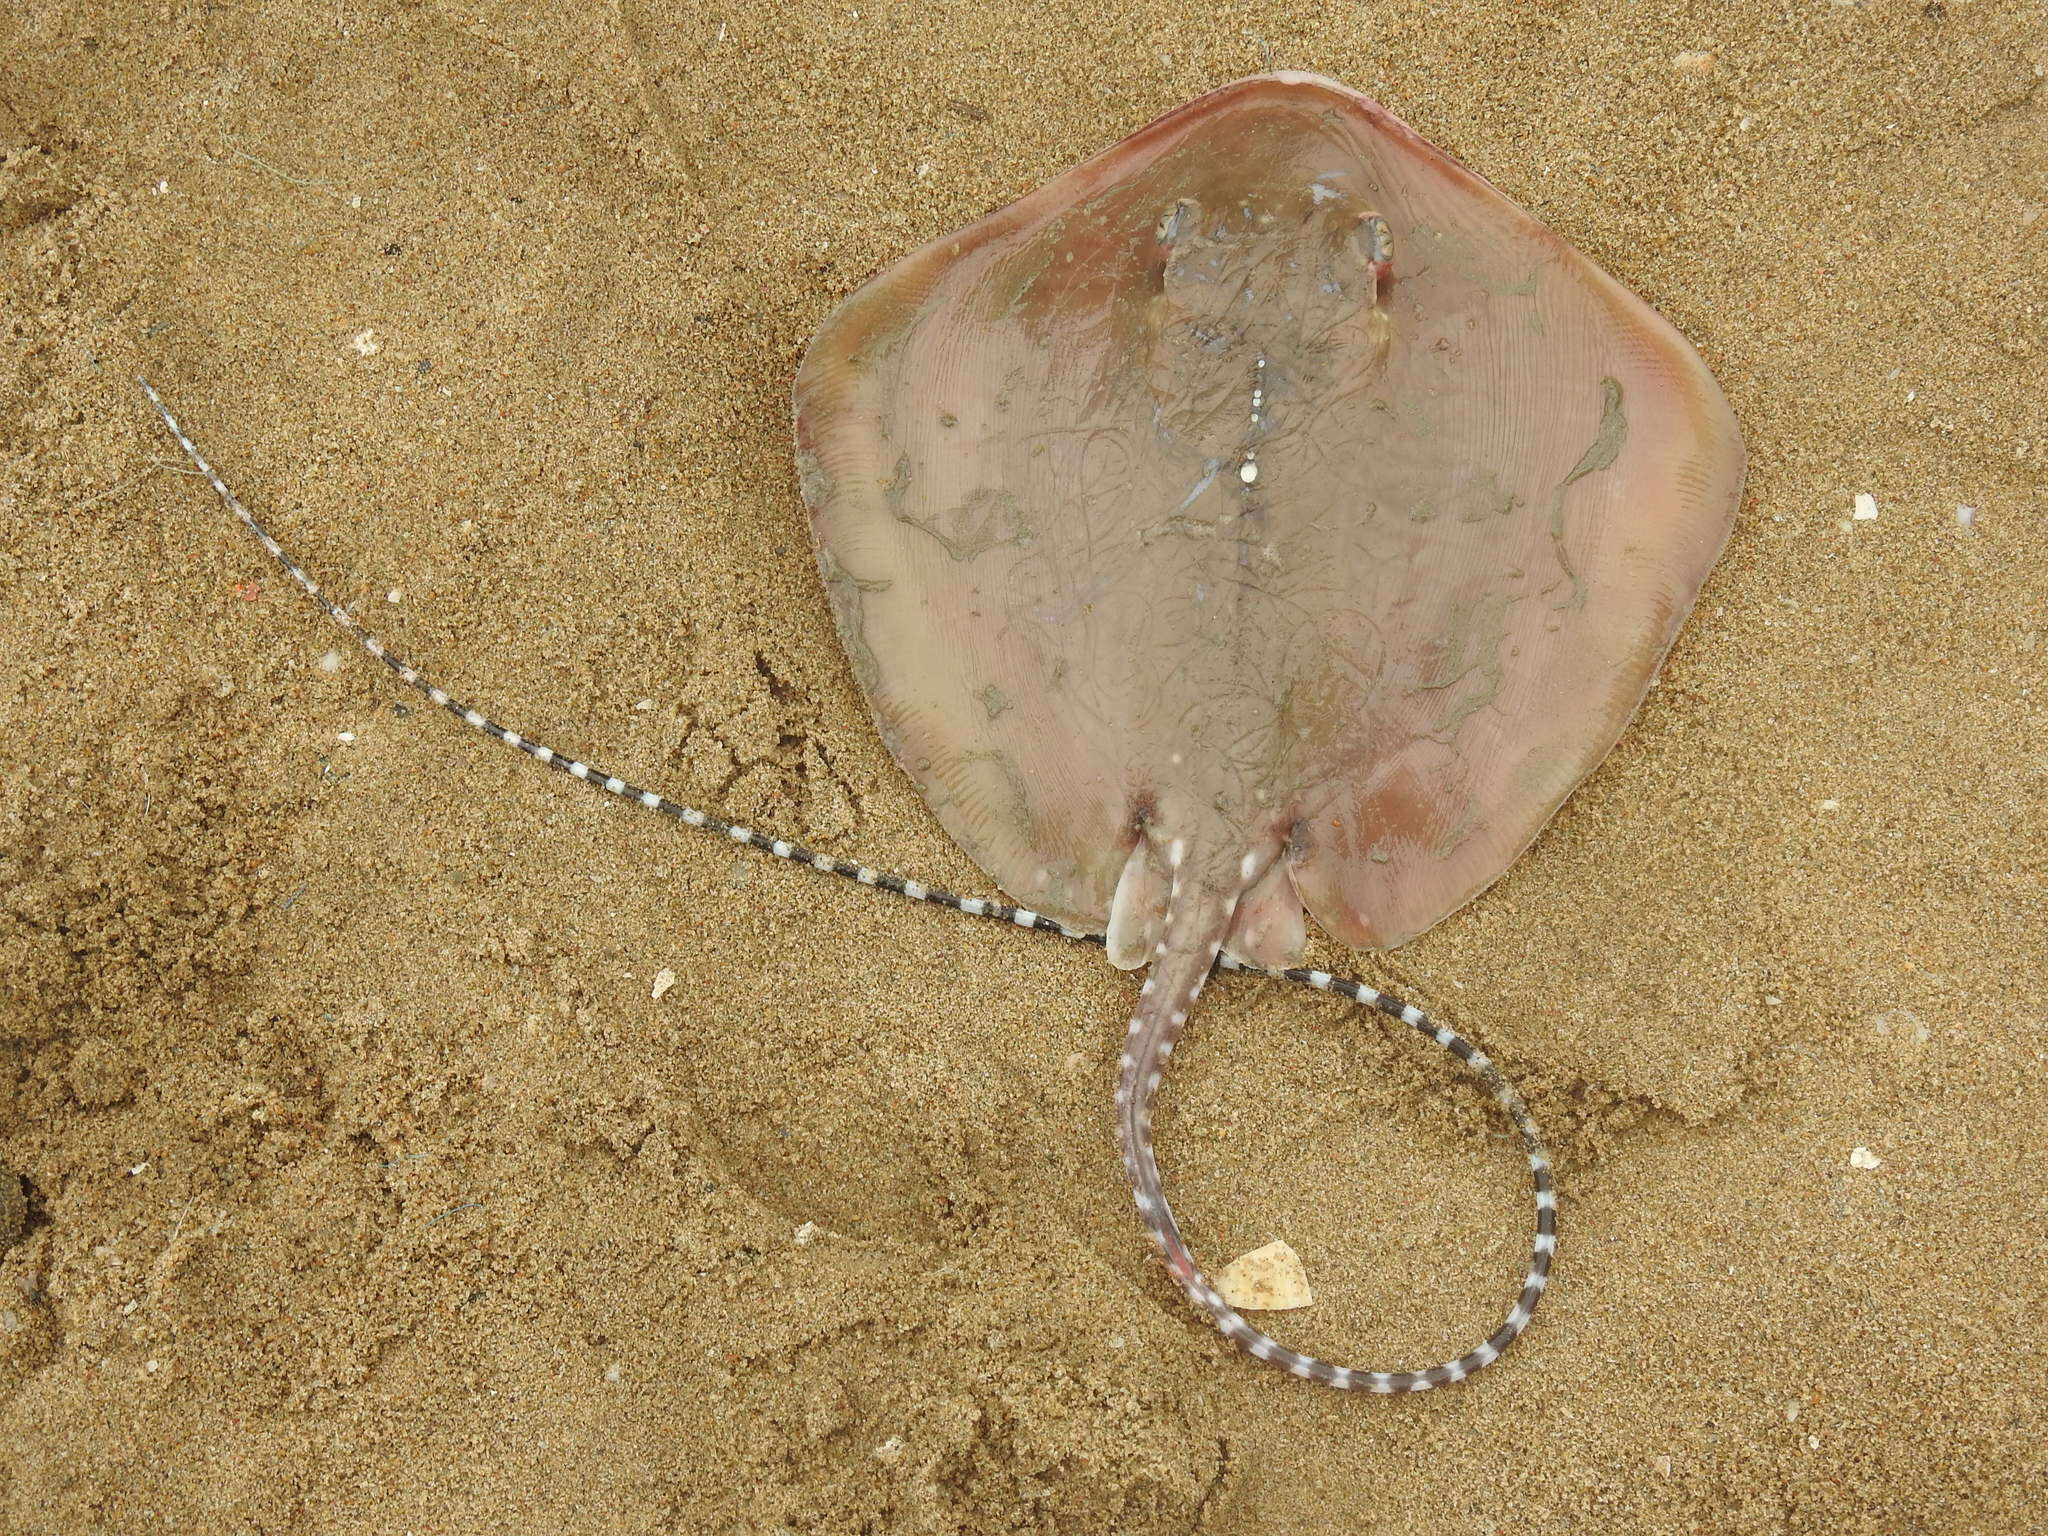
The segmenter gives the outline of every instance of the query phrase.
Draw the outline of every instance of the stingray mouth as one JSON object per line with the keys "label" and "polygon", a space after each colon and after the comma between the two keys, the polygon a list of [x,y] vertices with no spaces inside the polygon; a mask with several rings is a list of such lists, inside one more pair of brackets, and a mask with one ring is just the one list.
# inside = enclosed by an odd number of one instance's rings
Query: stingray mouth
{"label": "stingray mouth", "polygon": [[1297,241],[1307,245],[1353,243],[1355,258],[1370,268],[1393,260],[1393,228],[1382,210],[1351,192],[1315,180],[1300,188],[1268,188],[1242,196],[1204,202],[1192,196],[1179,196],[1160,210],[1153,235],[1162,254],[1198,248],[1272,247],[1276,241]]}
{"label": "stingray mouth", "polygon": [[1393,328],[1385,302],[1392,288],[1396,241],[1393,222],[1367,199],[1317,180],[1204,199],[1184,195],[1159,208],[1145,281],[1152,295],[1142,312],[1144,373],[1153,424],[1164,442],[1230,469],[1247,489],[1266,472],[1255,463],[1258,445],[1283,425],[1293,399],[1297,419],[1309,419],[1321,394],[1333,388],[1334,360],[1347,354],[1380,366]]}

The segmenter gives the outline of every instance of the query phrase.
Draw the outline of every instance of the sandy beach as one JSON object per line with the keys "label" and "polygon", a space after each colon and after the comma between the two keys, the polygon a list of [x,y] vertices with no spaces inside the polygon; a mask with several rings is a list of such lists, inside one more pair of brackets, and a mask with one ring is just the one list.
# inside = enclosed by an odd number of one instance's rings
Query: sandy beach
{"label": "sandy beach", "polygon": [[[15,0],[0,30],[0,1533],[453,1533],[1649,1533],[2002,1536],[2048,1529],[2048,553],[2048,11],[2039,0],[1005,5],[313,0],[279,5]],[[236,490],[321,583],[438,683],[520,732],[696,806],[952,890],[994,896],[883,748],[833,629],[790,459],[789,380],[814,328],[859,282],[1217,84],[1273,67],[1318,71],[1370,93],[1644,296],[1695,344],[1734,405],[1750,460],[1735,534],[1648,700],[1616,748],[1503,880],[1419,940],[1365,956],[1311,934],[1310,959],[1435,1011],[1503,1064],[1556,1144],[1563,1244],[1544,1309],[1504,1360],[1454,1388],[1388,1401],[1307,1386],[1235,1352],[1153,1258],[1116,1158],[1110,1099],[1134,985],[1094,948],[901,901],[666,823],[481,738],[399,685],[293,588],[184,461],[132,383],[146,373]],[[1291,1344],[1375,1369],[1433,1364],[1482,1338],[1513,1299],[1529,1241],[1526,1178],[1503,1121],[1436,1051],[1379,1015],[1267,980],[1221,977],[1173,1062],[1157,1124],[1166,1183],[1194,1249],[1213,1262],[1282,1237],[1304,1256],[1318,1304],[1270,1321]]]}

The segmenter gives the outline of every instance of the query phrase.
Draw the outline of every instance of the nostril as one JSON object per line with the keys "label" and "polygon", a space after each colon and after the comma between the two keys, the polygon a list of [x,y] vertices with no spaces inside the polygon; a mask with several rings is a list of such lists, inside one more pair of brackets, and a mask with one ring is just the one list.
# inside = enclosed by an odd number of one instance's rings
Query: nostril
{"label": "nostril", "polygon": [[1392,236],[1389,224],[1378,214],[1369,213],[1360,216],[1354,230],[1354,237],[1363,258],[1372,265],[1390,264],[1392,255]]}
{"label": "nostril", "polygon": [[1180,199],[1161,217],[1157,230],[1158,239],[1164,244],[1171,246],[1193,225],[1198,211],[1194,203],[1187,199]]}
{"label": "nostril", "polygon": [[1354,231],[1354,241],[1373,278],[1375,305],[1383,304],[1390,292],[1394,281],[1392,269],[1393,242],[1391,228],[1383,218],[1376,214],[1367,214],[1360,217]]}

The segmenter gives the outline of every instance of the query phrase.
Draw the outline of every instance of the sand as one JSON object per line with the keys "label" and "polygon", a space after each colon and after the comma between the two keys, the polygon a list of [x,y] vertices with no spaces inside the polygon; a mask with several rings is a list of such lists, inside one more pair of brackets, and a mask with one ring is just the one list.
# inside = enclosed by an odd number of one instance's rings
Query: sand
{"label": "sand", "polygon": [[[2039,2],[919,6],[124,3],[15,0],[0,24],[0,1295],[0,1531],[54,1532],[2023,1532],[2048,1528],[2048,1196],[2048,683],[2048,14]],[[959,918],[764,860],[590,793],[424,708],[305,603],[181,463],[128,380],[144,370],[310,569],[437,678],[525,733],[691,801],[955,889],[987,891],[885,756],[834,639],[789,462],[786,389],[803,341],[841,294],[905,250],[997,206],[1206,87],[1267,66],[1312,67],[1372,92],[1651,300],[1700,347],[1737,408],[1752,454],[1740,524],[1659,684],[1621,744],[1506,879],[1432,933],[1387,956],[1314,955],[1438,1010],[1505,1063],[1558,1143],[1564,1241],[1547,1305],[1508,1359],[1458,1388],[1392,1402],[1309,1388],[1231,1352],[1150,1257],[1112,1151],[1109,1093],[1131,986],[1089,948]],[[1318,1302],[1272,1323],[1289,1340],[1364,1366],[1422,1365],[1467,1347],[1512,1299],[1528,1221],[1512,1143],[1436,1053],[1340,1001],[1241,978],[1214,986],[1166,1085],[1159,1129],[1169,1190],[1209,1262],[1282,1238],[1303,1255]]]}

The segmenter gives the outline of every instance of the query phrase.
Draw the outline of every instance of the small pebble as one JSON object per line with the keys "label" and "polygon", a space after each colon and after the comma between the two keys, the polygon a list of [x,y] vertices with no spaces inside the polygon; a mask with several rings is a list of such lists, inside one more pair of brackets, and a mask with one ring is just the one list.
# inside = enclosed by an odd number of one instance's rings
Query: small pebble
{"label": "small pebble", "polygon": [[675,973],[670,969],[664,968],[658,972],[653,982],[651,993],[651,1000],[658,1000],[675,985],[676,979]]}
{"label": "small pebble", "polygon": [[349,344],[359,355],[367,357],[373,355],[381,349],[382,344],[373,329],[365,329],[351,336]]}
{"label": "small pebble", "polygon": [[886,1464],[892,1464],[901,1459],[905,1443],[901,1436],[891,1436],[875,1448],[871,1453],[873,1458]]}
{"label": "small pebble", "polygon": [[388,591],[386,595],[386,602],[392,604],[398,604],[402,599],[402,589],[394,588]]}
{"label": "small pebble", "polygon": [[320,657],[318,665],[322,671],[330,673],[338,672],[342,665],[343,658],[340,652],[336,650],[330,650]]}
{"label": "small pebble", "polygon": [[1866,1147],[1858,1146],[1848,1155],[1851,1166],[1863,1170],[1875,1170],[1881,1166],[1882,1159]]}
{"label": "small pebble", "polygon": [[1874,496],[1869,493],[1857,493],[1854,498],[1852,518],[1859,521],[1874,520],[1879,516],[1879,510]]}
{"label": "small pebble", "polygon": [[1284,1241],[1276,1241],[1234,1259],[1215,1278],[1215,1289],[1234,1310],[1245,1311],[1289,1310],[1313,1305],[1313,1297],[1306,1274],[1297,1253]]}
{"label": "small pebble", "polygon": [[1973,532],[1977,514],[1977,510],[1974,506],[1964,505],[1959,505],[1956,510],[1956,519],[1959,526],[1964,532]]}
{"label": "small pebble", "polygon": [[792,1239],[795,1245],[800,1247],[808,1246],[815,1241],[819,1230],[814,1222],[806,1221],[795,1231]]}

